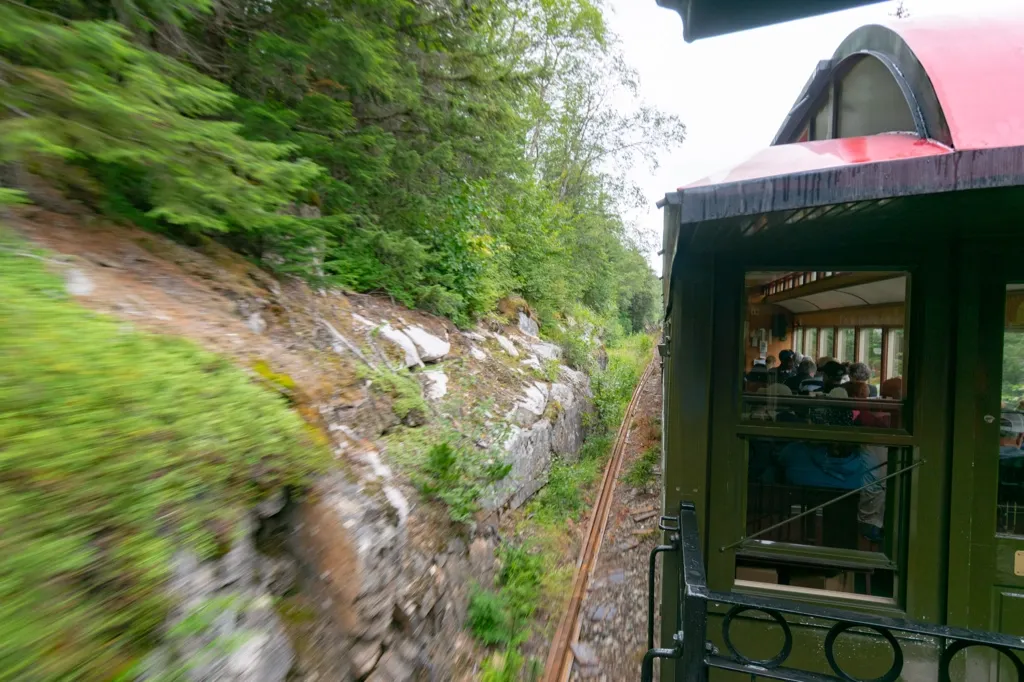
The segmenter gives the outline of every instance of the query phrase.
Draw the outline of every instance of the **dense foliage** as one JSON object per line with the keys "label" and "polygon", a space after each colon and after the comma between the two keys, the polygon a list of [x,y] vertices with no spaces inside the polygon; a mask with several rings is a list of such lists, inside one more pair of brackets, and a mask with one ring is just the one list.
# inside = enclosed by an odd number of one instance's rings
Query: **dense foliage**
{"label": "dense foliage", "polygon": [[180,340],[140,333],[113,319],[89,312],[66,297],[62,280],[47,270],[46,257],[0,230],[0,484],[0,680],[120,679],[154,643],[169,606],[164,588],[174,550],[188,548],[205,557],[222,553],[242,530],[240,521],[255,502],[286,485],[302,486],[331,460],[324,438],[305,424],[275,392],[261,388],[227,361]]}
{"label": "dense foliage", "polygon": [[517,292],[547,321],[568,316],[575,305],[631,332],[650,322],[657,307],[658,289],[642,252],[647,247],[621,217],[640,197],[624,178],[625,170],[682,140],[683,128],[675,118],[640,104],[623,111],[612,103],[636,101],[636,76],[623,63],[596,0],[145,0],[2,0],[0,15],[0,161],[12,161],[110,214],[185,237],[196,232],[212,234],[267,265],[363,291],[380,291],[464,323],[491,311],[499,298]]}

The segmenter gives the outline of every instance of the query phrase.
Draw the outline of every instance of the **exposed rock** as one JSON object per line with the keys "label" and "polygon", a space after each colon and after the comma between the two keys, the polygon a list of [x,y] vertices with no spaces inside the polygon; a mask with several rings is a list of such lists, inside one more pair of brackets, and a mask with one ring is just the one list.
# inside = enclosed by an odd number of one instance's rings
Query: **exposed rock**
{"label": "exposed rock", "polygon": [[399,347],[405,354],[404,364],[408,368],[419,366],[423,367],[423,362],[419,355],[416,345],[410,337],[405,333],[396,329],[389,324],[380,327],[380,332],[383,337]]}
{"label": "exposed rock", "polygon": [[461,334],[466,338],[474,342],[480,343],[484,342],[486,339],[485,335],[477,332],[469,331],[465,331]]}
{"label": "exposed rock", "polygon": [[435,362],[443,358],[450,352],[451,344],[447,341],[436,336],[417,326],[410,326],[403,331],[414,343],[419,353],[420,359],[424,362]]}
{"label": "exposed rock", "polygon": [[546,420],[540,420],[528,429],[515,428],[505,444],[507,462],[512,466],[506,478],[494,485],[484,497],[483,503],[486,508],[493,509],[505,507],[518,508],[546,483],[551,461],[551,424]]}
{"label": "exposed rock", "polygon": [[487,353],[475,345],[471,345],[469,350],[471,357],[478,361],[484,361],[488,359]]}
{"label": "exposed rock", "polygon": [[357,679],[361,679],[369,675],[374,669],[378,663],[383,653],[383,649],[381,640],[373,640],[368,642],[359,642],[353,647],[351,655],[352,661],[352,669],[354,674]]}
{"label": "exposed rock", "polygon": [[521,309],[518,313],[518,327],[522,332],[531,336],[536,337],[539,335],[539,324],[524,312]]}
{"label": "exposed rock", "polygon": [[530,356],[520,362],[522,365],[538,370],[543,369],[538,358],[536,355],[530,355]]}
{"label": "exposed rock", "polygon": [[447,393],[448,378],[444,371],[438,370],[434,371],[427,371],[422,374],[427,383],[426,390],[426,397],[430,400],[436,401],[444,397]]}
{"label": "exposed rock", "polygon": [[259,312],[255,312],[247,317],[246,324],[253,333],[260,334],[264,333],[267,327],[267,323]]}
{"label": "exposed rock", "polygon": [[556,412],[552,436],[552,450],[570,461],[574,461],[586,437],[585,423],[587,414],[593,409],[589,387],[586,383],[580,388],[575,388],[565,383],[553,383],[550,389],[550,401],[555,404]]}
{"label": "exposed rock", "polygon": [[518,357],[519,353],[510,339],[500,334],[495,334],[494,337],[507,355],[514,357]]}
{"label": "exposed rock", "polygon": [[173,558],[168,594],[173,606],[164,630],[170,632],[188,617],[204,612],[198,621],[209,625],[173,636],[150,658],[141,679],[150,679],[170,670],[185,668],[187,679],[194,682],[283,682],[294,664],[294,654],[273,606],[273,601],[259,575],[264,569],[253,544],[251,532],[245,532],[221,560],[201,562],[191,551],[180,550]]}
{"label": "exposed rock", "polygon": [[287,496],[284,490],[280,489],[266,498],[256,506],[255,511],[259,518],[267,518],[275,515],[281,512],[284,508],[287,502]]}
{"label": "exposed rock", "polygon": [[525,427],[532,425],[544,415],[548,400],[549,389],[547,385],[540,382],[536,382],[525,387],[524,395],[515,405],[512,412],[513,421],[520,426]]}
{"label": "exposed rock", "polygon": [[352,313],[351,317],[354,322],[358,324],[361,328],[366,329],[372,329],[378,326],[370,320],[357,313]]}
{"label": "exposed rock", "polygon": [[88,296],[94,291],[95,285],[85,272],[77,268],[69,268],[65,274],[65,282],[68,293],[74,296]]}
{"label": "exposed rock", "polygon": [[562,352],[560,347],[554,344],[545,342],[538,342],[530,345],[530,350],[538,356],[541,360],[548,361],[557,360],[561,358]]}

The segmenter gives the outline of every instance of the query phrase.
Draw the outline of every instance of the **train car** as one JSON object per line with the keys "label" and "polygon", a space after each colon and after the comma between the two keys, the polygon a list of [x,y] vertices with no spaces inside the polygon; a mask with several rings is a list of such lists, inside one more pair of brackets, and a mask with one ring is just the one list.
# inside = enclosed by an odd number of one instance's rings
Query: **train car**
{"label": "train car", "polygon": [[738,166],[665,195],[664,211],[663,468],[664,543],[651,558],[652,607],[655,569],[661,571],[660,627],[651,622],[642,675],[650,680],[656,663],[661,680],[1024,680],[1024,313],[1024,18],[909,20],[857,29],[814,70],[770,147]]}

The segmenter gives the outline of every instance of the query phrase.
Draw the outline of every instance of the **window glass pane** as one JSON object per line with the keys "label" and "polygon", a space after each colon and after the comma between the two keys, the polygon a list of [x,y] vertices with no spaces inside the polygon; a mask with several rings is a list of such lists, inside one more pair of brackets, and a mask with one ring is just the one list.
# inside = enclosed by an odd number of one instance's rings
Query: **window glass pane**
{"label": "window glass pane", "polygon": [[887,132],[902,131],[914,132],[915,123],[906,99],[892,74],[882,62],[871,56],[865,56],[855,63],[842,79],[838,89],[839,99],[836,138],[842,138],[871,135]]}
{"label": "window glass pane", "polygon": [[819,351],[822,356],[835,357],[834,342],[834,329],[832,328],[821,329],[819,333],[820,338]]}
{"label": "window glass pane", "polygon": [[854,328],[842,328],[838,330],[838,336],[836,342],[836,359],[841,362],[855,362],[855,350],[856,334]]}
{"label": "window glass pane", "polygon": [[867,330],[866,337],[866,356],[865,361],[869,368],[873,379],[877,380],[881,375],[882,345],[882,329],[878,328]]}
{"label": "window glass pane", "polygon": [[1008,285],[1003,348],[1001,394],[1002,412],[1000,416],[999,477],[997,512],[997,532],[1001,534],[1024,535],[1024,451],[1020,450],[1024,442],[1024,285]]}
{"label": "window glass pane", "polygon": [[816,360],[818,356],[818,329],[814,328],[810,328],[806,330],[805,343],[805,353]]}
{"label": "window glass pane", "polygon": [[[751,271],[746,274],[746,307],[741,417],[745,421],[833,426],[864,426],[876,428],[903,428],[903,387],[905,308],[908,275],[901,272],[856,272],[828,271],[828,277],[812,278],[809,273]],[[798,335],[795,343],[787,341],[790,332]],[[769,357],[778,361],[771,368],[766,364]],[[781,281],[793,283],[788,289],[780,285]]]}
{"label": "window glass pane", "polygon": [[[745,538],[737,551],[737,579],[887,598],[894,597],[898,558],[901,499],[906,497],[906,485],[903,474],[883,481],[889,473],[896,473],[909,463],[906,449],[863,444],[783,439],[751,439],[747,441],[748,465]],[[842,555],[821,550],[847,550]],[[842,499],[837,498],[852,491],[859,491]]]}
{"label": "window glass pane", "polygon": [[886,370],[886,379],[903,375],[903,358],[904,336],[902,329],[890,329],[888,332]]}

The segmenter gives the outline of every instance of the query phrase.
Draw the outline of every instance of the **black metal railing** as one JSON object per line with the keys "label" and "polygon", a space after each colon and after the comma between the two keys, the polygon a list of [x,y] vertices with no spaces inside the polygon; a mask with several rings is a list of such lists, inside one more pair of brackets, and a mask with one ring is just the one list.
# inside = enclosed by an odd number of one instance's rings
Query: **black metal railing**
{"label": "black metal railing", "polygon": [[[1016,672],[1016,680],[1024,682],[1024,663],[1012,652],[1024,650],[1024,639],[1002,634],[928,624],[800,603],[788,600],[729,592],[717,592],[708,590],[695,508],[692,503],[682,502],[678,516],[662,517],[660,527],[670,534],[671,544],[658,546],[651,553],[649,571],[648,651],[642,662],[642,682],[652,682],[654,659],[675,659],[676,679],[688,682],[707,682],[710,669],[721,669],[750,675],[751,679],[769,679],[798,682],[894,682],[900,678],[904,663],[904,654],[895,633],[930,638],[941,652],[938,661],[938,682],[951,682],[950,667],[955,654],[968,648],[981,647],[1000,652]],[[887,642],[892,650],[893,661],[886,674],[871,680],[861,680],[845,671],[837,660],[835,646],[837,637],[853,628],[874,632]],[[655,568],[657,554],[679,553],[678,605],[671,648],[655,648],[654,643]],[[781,628],[784,642],[777,654],[769,659],[750,659],[738,651],[731,637],[731,626],[737,617],[752,612],[764,614]],[[831,624],[824,641],[823,655],[834,676],[785,666],[793,650],[793,634],[786,615]],[[708,603],[729,607],[722,622],[722,639],[728,652],[724,654],[707,639]]]}

